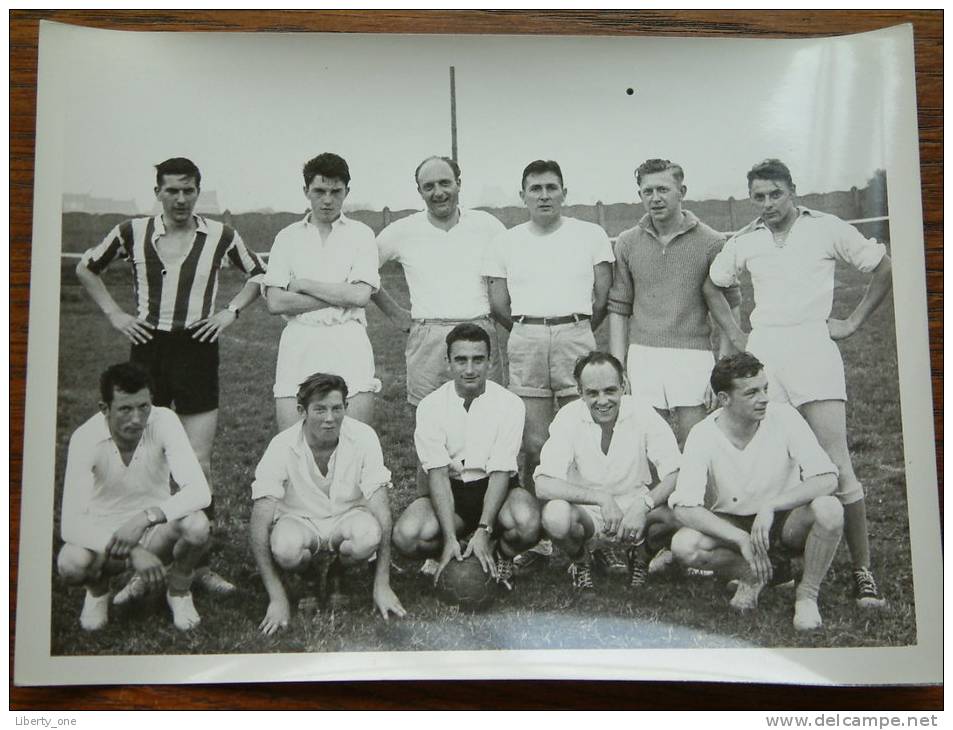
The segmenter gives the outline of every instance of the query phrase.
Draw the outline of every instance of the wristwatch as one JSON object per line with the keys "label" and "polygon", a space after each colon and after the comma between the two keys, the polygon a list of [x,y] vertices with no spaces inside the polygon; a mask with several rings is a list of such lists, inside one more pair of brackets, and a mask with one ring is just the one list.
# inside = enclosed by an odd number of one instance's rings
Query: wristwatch
{"label": "wristwatch", "polygon": [[484,523],[479,523],[476,529],[482,529],[486,532],[488,537],[492,537],[492,528],[488,525]]}
{"label": "wristwatch", "polygon": [[643,498],[645,504],[649,512],[657,506],[654,500],[651,495],[648,491],[644,493]]}
{"label": "wristwatch", "polygon": [[146,516],[150,527],[159,524],[163,519],[162,512],[155,508],[151,507],[144,510]]}
{"label": "wristwatch", "polygon": [[232,303],[229,303],[226,309],[231,312],[235,314],[236,320],[240,315],[240,309]]}

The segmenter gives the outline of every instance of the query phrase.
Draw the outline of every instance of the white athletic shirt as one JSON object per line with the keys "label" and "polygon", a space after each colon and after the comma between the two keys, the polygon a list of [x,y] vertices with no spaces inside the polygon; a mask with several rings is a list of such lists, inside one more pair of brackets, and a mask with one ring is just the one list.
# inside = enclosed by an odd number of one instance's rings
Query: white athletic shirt
{"label": "white athletic shirt", "polygon": [[483,275],[490,277],[506,278],[511,301],[511,311],[514,316],[554,317],[575,314],[592,314],[592,302],[594,279],[593,267],[599,263],[615,261],[610,240],[603,229],[595,224],[564,216],[561,226],[555,231],[541,235],[533,232],[530,222],[518,225],[502,233],[493,240],[483,266]]}
{"label": "white athletic shirt", "polygon": [[686,441],[676,488],[669,499],[669,506],[704,506],[711,511],[737,515],[754,515],[769,500],[811,477],[828,473],[837,474],[837,469],[821,446],[807,423],[792,405],[772,402],[768,404],[766,414],[754,436],[744,449],[740,450],[732,444],[716,422],[723,410],[717,410],[692,428]]}
{"label": "white athletic shirt", "polygon": [[448,382],[427,396],[419,403],[416,413],[415,446],[422,466],[426,471],[448,465],[451,478],[468,482],[486,478],[490,473],[500,471],[515,474],[517,470],[517,456],[521,447],[525,416],[525,406],[520,398],[496,383],[488,380],[484,393],[471,402],[469,410],[464,410],[464,400],[458,395],[453,381]]}
{"label": "white athletic shirt", "polygon": [[776,245],[772,233],[760,219],[751,224],[729,240],[712,263],[709,274],[713,282],[721,288],[737,284],[739,274],[746,269],[751,275],[756,306],[750,317],[752,327],[767,326],[789,326],[826,321],[830,316],[833,301],[835,265],[838,259],[866,273],[874,271],[886,252],[886,247],[872,239],[867,239],[853,226],[832,215],[798,207],[796,219],[783,246]]}
{"label": "white athletic shirt", "polygon": [[399,262],[403,269],[411,299],[411,316],[415,319],[473,319],[488,316],[490,311],[486,280],[482,273],[483,260],[493,238],[507,229],[492,214],[481,211],[460,209],[460,216],[456,225],[446,231],[432,224],[426,210],[391,223],[377,237],[380,267],[392,260]]}

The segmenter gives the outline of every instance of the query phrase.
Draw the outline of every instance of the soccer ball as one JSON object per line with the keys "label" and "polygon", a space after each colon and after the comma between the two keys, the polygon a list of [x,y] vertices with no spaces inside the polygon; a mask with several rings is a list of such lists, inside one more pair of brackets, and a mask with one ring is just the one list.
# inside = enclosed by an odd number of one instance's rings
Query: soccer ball
{"label": "soccer ball", "polygon": [[491,574],[484,571],[477,557],[473,555],[461,561],[453,559],[448,563],[441,574],[436,586],[438,598],[445,603],[457,606],[465,610],[477,610],[485,608],[490,604],[497,594],[497,583]]}

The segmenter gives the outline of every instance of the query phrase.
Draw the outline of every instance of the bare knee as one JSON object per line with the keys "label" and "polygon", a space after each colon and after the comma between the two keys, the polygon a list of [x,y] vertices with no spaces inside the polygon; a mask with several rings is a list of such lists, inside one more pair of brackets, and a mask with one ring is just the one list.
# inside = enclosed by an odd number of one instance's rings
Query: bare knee
{"label": "bare knee", "polygon": [[392,543],[400,552],[406,555],[413,555],[418,549],[422,534],[422,525],[416,520],[405,512],[398,520],[392,531]]}
{"label": "bare knee", "polygon": [[271,535],[270,545],[273,558],[276,564],[283,569],[292,572],[302,569],[310,558],[310,552],[302,542],[298,536],[281,530],[276,526]]}
{"label": "bare knee", "polygon": [[369,559],[379,547],[382,535],[381,527],[375,518],[369,514],[360,518],[355,518],[348,541],[350,542],[350,558],[356,561]]}
{"label": "bare knee", "polygon": [[560,540],[567,538],[570,534],[572,522],[572,507],[568,501],[558,499],[549,501],[542,510],[541,521],[543,530],[553,539]]}
{"label": "bare knee", "polygon": [[844,517],[844,512],[843,507],[838,499],[833,496],[823,496],[814,499],[811,503],[811,509],[815,524],[828,531],[839,531],[843,529]]}
{"label": "bare knee", "polygon": [[65,582],[74,585],[83,583],[96,577],[98,572],[96,562],[96,554],[85,548],[70,544],[65,544],[59,553],[57,560],[58,573]]}
{"label": "bare knee", "polygon": [[180,537],[192,545],[201,546],[208,543],[210,536],[210,524],[204,512],[200,511],[196,511],[187,515],[180,520]]}
{"label": "bare knee", "polygon": [[676,560],[687,567],[693,567],[698,565],[701,561],[701,546],[702,534],[696,530],[683,527],[674,534],[671,541],[671,551]]}
{"label": "bare knee", "polygon": [[500,518],[507,533],[513,531],[521,544],[531,545],[537,541],[541,522],[540,511],[535,499],[526,492],[525,497],[509,500],[505,507],[505,518]]}

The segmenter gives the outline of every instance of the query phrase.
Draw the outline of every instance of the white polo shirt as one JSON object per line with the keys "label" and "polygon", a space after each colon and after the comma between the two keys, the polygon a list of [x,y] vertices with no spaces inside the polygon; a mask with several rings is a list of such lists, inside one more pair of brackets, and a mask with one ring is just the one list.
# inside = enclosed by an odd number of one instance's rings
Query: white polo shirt
{"label": "white polo shirt", "polygon": [[738,274],[747,269],[751,275],[756,305],[750,317],[752,326],[786,326],[824,322],[830,317],[835,283],[835,263],[840,260],[866,273],[874,271],[886,252],[886,247],[872,239],[866,239],[855,227],[832,215],[798,207],[796,220],[784,244],[780,246],[775,243],[772,233],[760,218],[728,241],[712,263],[709,274],[716,286],[725,287],[738,283]]}
{"label": "white polo shirt", "polygon": [[[366,283],[376,291],[380,285],[377,249],[372,228],[358,221],[349,219],[342,214],[333,224],[330,236],[322,242],[318,227],[312,223],[310,211],[303,219],[284,228],[277,234],[268,259],[268,269],[262,283],[264,287],[286,288],[293,277],[333,283]],[[332,306],[296,315],[282,315],[286,321],[295,320],[302,324],[317,325],[332,325],[354,320],[366,325],[365,308]]]}
{"label": "white polo shirt", "polygon": [[595,224],[564,216],[561,226],[555,231],[541,235],[533,232],[530,222],[515,226],[496,237],[493,241],[483,265],[483,275],[490,277],[506,278],[510,296],[512,314],[539,317],[553,317],[574,314],[592,314],[592,300],[594,280],[593,267],[599,263],[615,261],[610,240],[603,229]]}
{"label": "white polo shirt", "polygon": [[417,408],[414,438],[417,453],[424,471],[447,466],[452,479],[470,482],[485,478],[492,472],[517,473],[517,456],[521,447],[525,416],[525,406],[520,398],[496,383],[488,380],[484,393],[471,402],[469,410],[464,409],[464,400],[458,395],[453,381],[448,382],[422,399]]}
{"label": "white polo shirt", "polygon": [[837,469],[820,445],[809,426],[790,404],[773,402],[768,404],[766,414],[754,436],[744,449],[738,449],[727,437],[717,423],[722,409],[717,410],[693,428],[687,438],[676,488],[669,500],[670,506],[703,506],[712,511],[736,515],[754,515],[769,500],[811,477],[828,473],[837,474]]}
{"label": "white polo shirt", "polygon": [[568,403],[558,411],[549,429],[549,437],[542,449],[539,466],[535,469],[534,478],[545,476],[563,480],[573,485],[602,490],[613,495],[625,495],[647,487],[653,483],[649,465],[653,465],[660,480],[680,468],[681,457],[674,434],[668,425],[653,408],[631,396],[622,396],[619,412],[608,453],[604,454],[601,449],[602,429],[593,419],[584,401],[578,400]]}
{"label": "white polo shirt", "polygon": [[[109,430],[105,415],[98,412],[75,431],[69,441],[61,510],[61,532],[64,542],[102,553],[116,529],[139,512],[151,507],[159,507],[170,522],[208,506],[212,500],[208,484],[178,416],[169,409],[154,405],[128,467],[124,462]],[[170,490],[170,474],[179,486],[179,491],[173,496]]]}
{"label": "white polo shirt", "polygon": [[257,466],[252,487],[252,500],[270,496],[279,501],[282,511],[311,519],[322,519],[340,515],[355,507],[360,506],[380,488],[390,486],[391,472],[384,466],[381,446],[376,433],[371,427],[345,415],[341,428],[338,445],[329,461],[327,474],[322,474],[306,441],[303,430],[303,421],[298,422],[273,438]]}
{"label": "white polo shirt", "polygon": [[399,262],[403,269],[410,295],[411,315],[414,319],[472,319],[488,316],[490,311],[486,281],[482,273],[483,260],[493,238],[507,229],[493,214],[477,210],[459,209],[460,216],[456,225],[446,231],[430,223],[427,211],[417,213],[391,223],[377,237],[380,267],[392,260]]}

